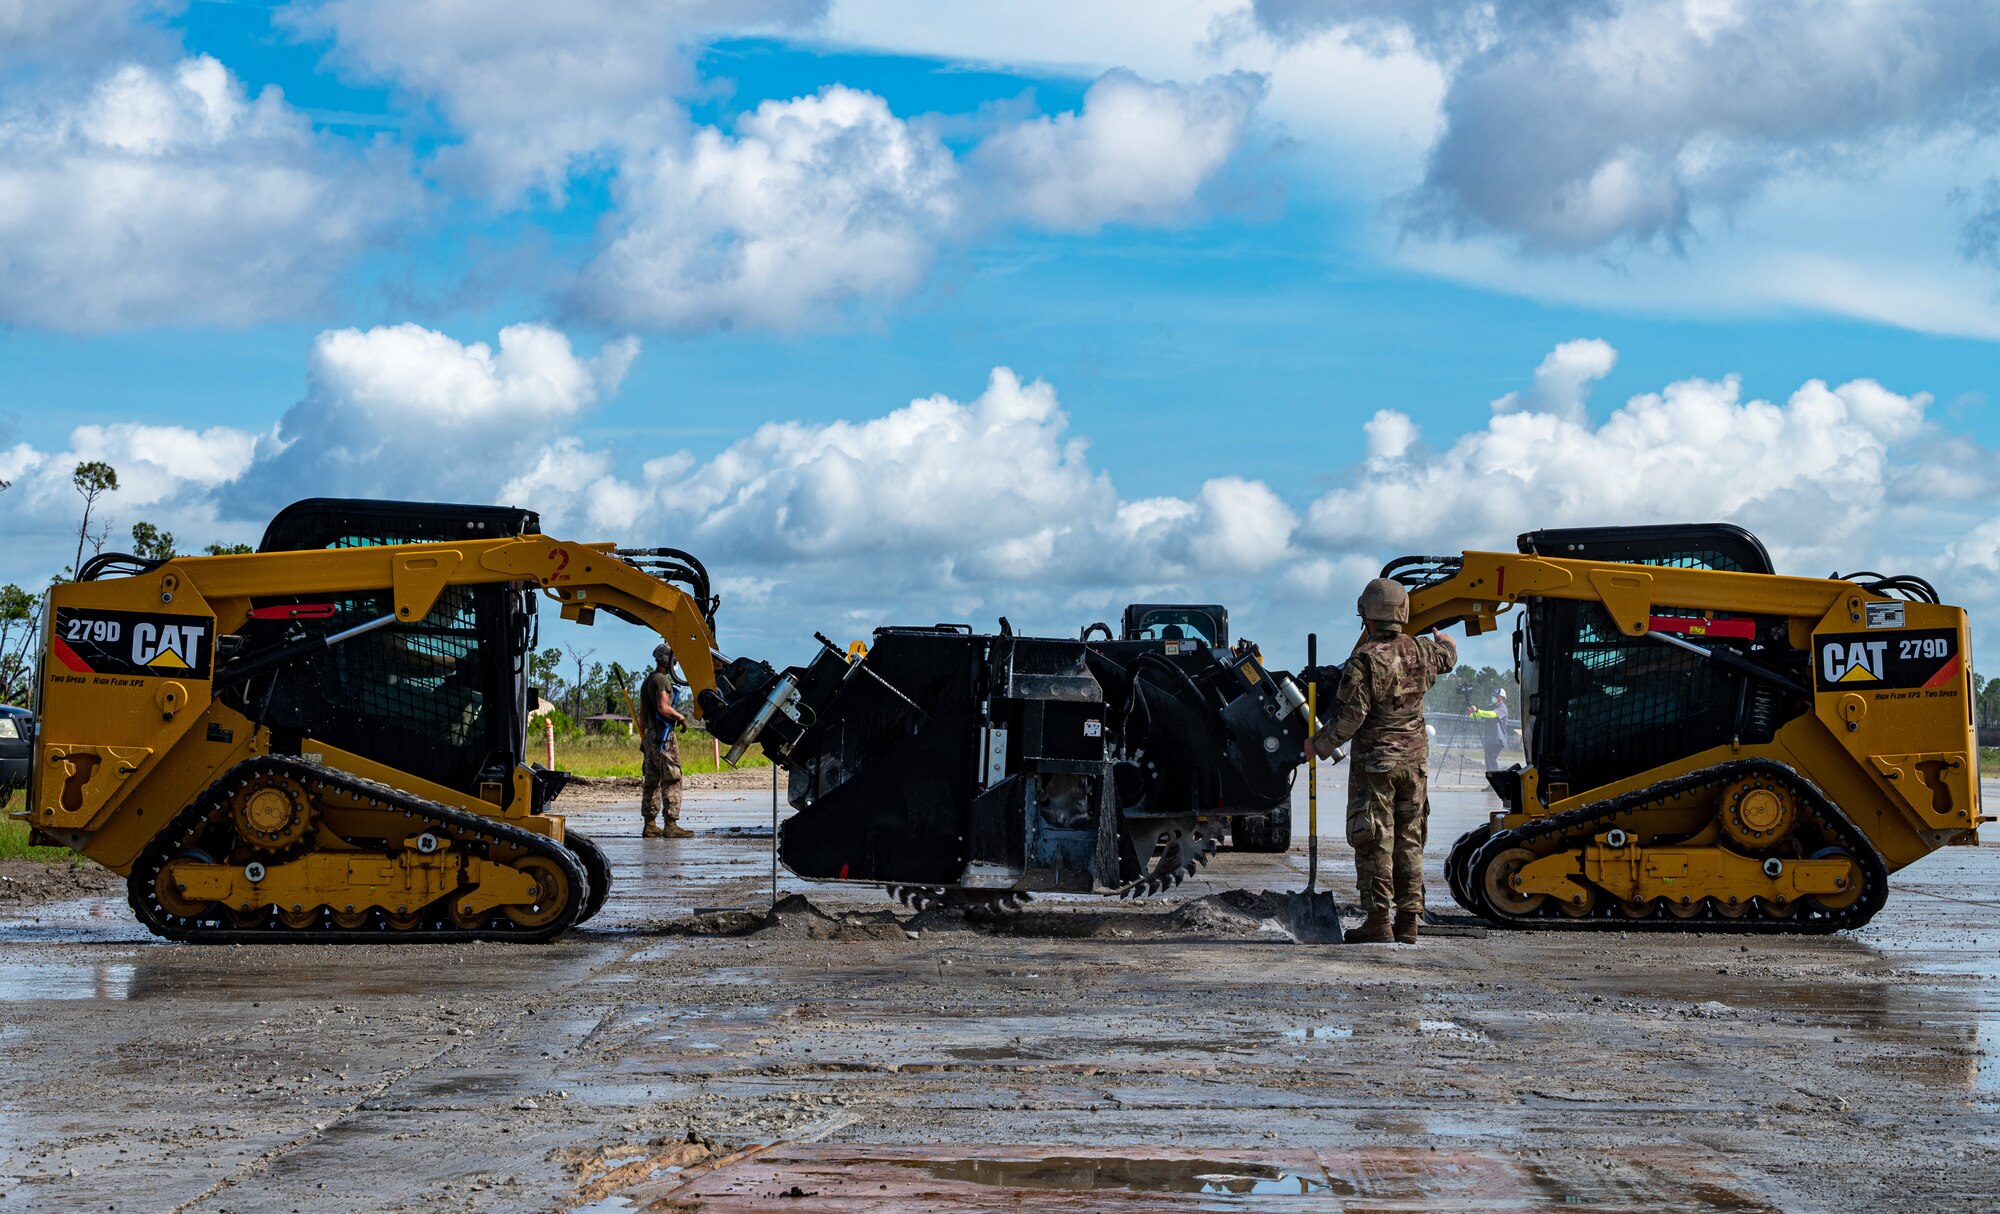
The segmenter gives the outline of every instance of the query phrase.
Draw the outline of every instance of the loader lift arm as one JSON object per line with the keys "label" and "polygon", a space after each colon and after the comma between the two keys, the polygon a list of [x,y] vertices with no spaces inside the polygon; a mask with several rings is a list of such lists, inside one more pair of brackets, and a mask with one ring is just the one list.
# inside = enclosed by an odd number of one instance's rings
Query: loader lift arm
{"label": "loader lift arm", "polygon": [[[1472,637],[1496,630],[1501,616],[1526,599],[1563,599],[1603,603],[1621,633],[1641,637],[1651,630],[1653,607],[1782,617],[1807,630],[1824,617],[1847,591],[1859,597],[1860,589],[1844,582],[1753,573],[1581,561],[1518,553],[1468,551],[1456,558],[1422,558],[1441,564],[1424,566],[1435,578],[1410,587],[1411,632],[1463,623]],[[1409,567],[1393,562],[1384,576],[1408,576]]]}
{"label": "loader lift arm", "polygon": [[447,586],[524,582],[535,585],[560,604],[563,618],[588,624],[600,608],[655,631],[671,647],[696,696],[715,685],[715,641],[708,609],[689,593],[644,571],[620,556],[612,543],[579,544],[537,534],[504,539],[400,546],[332,549],[286,554],[281,574],[275,574],[270,553],[177,559],[162,570],[178,567],[188,586],[214,606],[225,635],[247,618],[251,598],[280,592],[293,595],[334,594],[370,590],[390,590],[397,622],[423,621]]}

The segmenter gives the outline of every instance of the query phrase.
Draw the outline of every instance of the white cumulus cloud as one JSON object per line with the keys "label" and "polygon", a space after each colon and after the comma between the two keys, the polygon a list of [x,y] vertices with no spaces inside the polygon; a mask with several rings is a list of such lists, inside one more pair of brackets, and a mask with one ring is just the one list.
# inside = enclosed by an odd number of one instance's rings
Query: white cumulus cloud
{"label": "white cumulus cloud", "polygon": [[1485,427],[1460,436],[1439,452],[1371,459],[1347,487],[1323,495],[1309,507],[1300,540],[1324,552],[1419,551],[1498,545],[1509,548],[1517,532],[1546,527],[1727,520],[1746,524],[1790,560],[1829,567],[1873,558],[1890,537],[1883,524],[1910,502],[1894,490],[1911,444],[1925,428],[1926,394],[1900,395],[1866,379],[1834,387],[1812,380],[1781,403],[1744,399],[1737,377],[1686,380],[1632,398],[1594,427],[1558,393],[1546,412],[1525,404],[1497,413]]}
{"label": "white cumulus cloud", "polygon": [[321,5],[296,5],[285,13],[294,30],[334,39],[334,62],[361,78],[394,81],[415,95],[434,99],[460,138],[437,152],[439,174],[502,203],[518,203],[529,190],[541,190],[560,204],[572,171],[630,148],[653,147],[684,120],[679,101],[697,88],[689,53],[701,40],[715,35],[796,30],[822,17],[827,0],[485,0],[477,4],[448,0],[333,0]]}
{"label": "white cumulus cloud", "polygon": [[1551,414],[1572,422],[1583,423],[1591,387],[1615,368],[1618,353],[1609,343],[1596,339],[1577,339],[1560,343],[1535,370],[1532,386],[1526,392],[1511,392],[1494,401],[1491,406],[1496,413],[1526,412]]}
{"label": "white cumulus cloud", "polygon": [[1930,417],[1930,397],[1859,379],[1836,385],[1811,380],[1780,400],[1748,398],[1736,378],[1682,380],[1632,396],[1596,422],[1578,407],[1582,393],[1618,354],[1602,342],[1564,342],[1511,401],[1470,431],[1427,441],[1415,417],[1385,409],[1355,426],[1355,455],[1336,488],[1307,503],[1264,481],[1222,475],[1158,496],[1128,497],[1065,412],[1054,385],[999,368],[966,400],[937,394],[850,421],[768,421],[709,453],[592,445],[581,434],[638,355],[631,338],[582,354],[559,329],[510,325],[492,345],[402,325],[322,333],[306,370],[306,394],[271,431],[130,424],[78,426],[64,451],[0,448],[14,542],[0,559],[0,578],[35,582],[70,558],[79,503],[68,482],[76,461],[101,458],[118,466],[123,487],[102,506],[118,541],[139,518],[165,525],[193,547],[212,539],[251,539],[278,505],[314,493],[510,503],[540,510],[553,534],[687,548],[706,559],[725,591],[725,648],[795,658],[815,627],[855,636],[880,623],[1009,618],[1023,628],[1062,634],[1127,602],[1159,599],[1229,603],[1240,631],[1285,656],[1307,628],[1339,631],[1357,586],[1385,560],[1404,553],[1511,547],[1517,532],[1550,527],[1728,520],[1759,533],[1785,572],[1814,575],[1865,568],[1927,575],[1982,623],[2000,612],[2000,453]]}
{"label": "white cumulus cloud", "polygon": [[1193,208],[1198,190],[1237,152],[1254,109],[1265,94],[1265,78],[1242,70],[1192,85],[1149,82],[1125,71],[1111,71],[1093,82],[1079,111],[1041,117],[1007,126],[982,143],[972,158],[1000,208],[1052,230],[1089,232],[1113,222],[1159,223],[1179,219]]}
{"label": "white cumulus cloud", "polygon": [[[37,588],[74,558],[83,503],[71,480],[78,463],[104,461],[117,471],[119,488],[102,498],[92,514],[90,530],[108,552],[129,550],[131,524],[144,520],[173,533],[184,550],[210,542],[235,542],[244,536],[220,519],[215,497],[250,469],[260,444],[260,435],[224,425],[198,429],[175,425],[125,422],[76,426],[62,451],[43,451],[22,443],[0,451],[0,481],[12,482],[0,500],[9,527],[10,560],[0,565],[0,578]],[[86,558],[95,551],[94,543],[83,548]]]}
{"label": "white cumulus cloud", "polygon": [[321,303],[339,270],[410,204],[394,158],[344,151],[318,136],[274,87],[251,97],[220,62],[197,55],[164,69],[131,62],[111,71],[80,96],[58,88],[0,92],[0,323],[85,331],[177,323],[253,324],[300,313]]}
{"label": "white cumulus cloud", "polygon": [[901,118],[876,94],[834,84],[809,97],[767,101],[737,119],[732,132],[702,127],[683,145],[672,141],[624,161],[607,244],[582,274],[574,299],[585,314],[619,324],[681,330],[738,325],[792,330],[827,325],[858,304],[895,299],[915,291],[942,248],[975,241],[995,223],[1019,221],[1051,230],[1091,231],[1113,222],[1167,224],[1198,214],[1200,192],[1236,154],[1263,88],[1260,76],[1240,72],[1192,85],[1149,82],[1115,71],[1093,83],[1080,111],[1001,124],[960,163],[928,122]]}
{"label": "white cumulus cloud", "polygon": [[1449,79],[1438,132],[1410,218],[1419,226],[1506,233],[1532,248],[1584,252],[1616,243],[1683,240],[1697,205],[1734,203],[1781,175],[1870,161],[1868,155],[1900,141],[1952,133],[1991,134],[2000,90],[2000,8],[1951,0],[1885,4],[1867,0],[1602,0],[1255,0],[1254,10],[1267,31],[1289,44],[1331,35],[1397,55],[1413,45],[1437,62]]}
{"label": "white cumulus cloud", "polygon": [[589,312],[621,323],[673,329],[701,328],[721,323],[789,329],[812,323],[851,300],[900,297],[916,286],[960,209],[957,163],[934,135],[904,122],[877,95],[832,85],[815,95],[784,102],[768,101],[738,119],[734,136],[704,128],[686,149],[664,148],[627,167],[620,179],[616,234],[585,273],[579,299]]}
{"label": "white cumulus cloud", "polygon": [[1268,484],[1237,477],[1214,477],[1185,497],[1123,498],[1108,474],[1092,465],[1051,385],[996,367],[980,395],[967,401],[932,395],[868,420],[768,423],[706,460],[682,455],[652,461],[634,481],[606,474],[612,459],[570,443],[540,459],[532,482],[550,527],[612,526],[640,543],[684,546],[704,556],[715,571],[755,582],[755,616],[731,624],[780,644],[796,644],[799,629],[1007,615],[1023,626],[1067,632],[1120,599],[1140,595],[1202,595],[1255,583],[1294,555],[1288,543],[1299,517]]}
{"label": "white cumulus cloud", "polygon": [[159,41],[140,25],[140,18],[169,4],[143,0],[0,0],[0,71],[19,69],[29,73],[98,65],[107,58],[129,53],[140,45]]}
{"label": "white cumulus cloud", "polygon": [[520,324],[501,329],[497,348],[480,341],[466,343],[413,323],[362,330],[332,330],[316,338],[307,366],[305,395],[278,423],[272,457],[259,460],[238,490],[259,510],[313,494],[489,502],[514,473],[527,470],[535,454],[621,383],[640,347],[635,338],[609,342],[595,358],[580,357],[565,334],[544,325]]}

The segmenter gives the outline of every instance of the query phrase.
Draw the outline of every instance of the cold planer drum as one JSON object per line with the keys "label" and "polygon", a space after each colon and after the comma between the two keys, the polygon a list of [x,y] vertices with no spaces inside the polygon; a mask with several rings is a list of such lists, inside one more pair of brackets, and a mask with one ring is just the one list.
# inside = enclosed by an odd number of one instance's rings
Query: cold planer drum
{"label": "cold planer drum", "polygon": [[760,742],[787,771],[793,815],[780,831],[780,855],[790,870],[807,879],[882,883],[899,889],[906,901],[1009,904],[1031,891],[1154,893],[1178,883],[1212,856],[1231,818],[1287,806],[1306,735],[1304,699],[1291,679],[1267,670],[1248,641],[1227,649],[1140,641],[1084,641],[1011,635],[1004,625],[999,635],[976,635],[963,625],[878,629],[865,653],[853,657],[828,644],[812,663],[781,672],[744,660],[724,669],[702,707],[720,737]]}

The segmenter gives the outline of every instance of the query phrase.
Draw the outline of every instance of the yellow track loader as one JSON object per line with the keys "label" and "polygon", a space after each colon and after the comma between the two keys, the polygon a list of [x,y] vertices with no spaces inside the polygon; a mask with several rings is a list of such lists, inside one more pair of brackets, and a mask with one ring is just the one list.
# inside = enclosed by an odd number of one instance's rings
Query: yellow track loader
{"label": "yellow track loader", "polygon": [[294,504],[272,521],[258,553],[150,562],[107,553],[48,595],[35,761],[25,814],[37,839],[68,846],[127,877],[133,911],[157,935],[196,941],[548,940],[601,908],[611,879],[601,851],[545,809],[564,777],[523,764],[527,677],[539,595],[555,599],[564,618],[588,623],[599,609],[651,628],[667,641],[696,692],[715,687],[714,600],[699,561],[673,549],[626,551],[547,538],[531,512],[506,508],[317,499]]}
{"label": "yellow track loader", "polygon": [[1920,579],[1863,573],[1824,579],[1777,576],[1757,539],[1730,525],[1548,530],[1521,536],[1519,553],[1466,552],[1454,557],[1404,557],[1384,569],[1411,589],[1411,630],[1462,622],[1473,636],[1495,630],[1503,613],[1516,614],[1515,659],[1526,700],[1524,766],[1488,777],[1506,807],[1454,843],[1445,866],[1454,897],[1470,911],[1507,927],[1822,933],[1861,926],[1884,904],[1890,875],[1943,845],[1976,843],[1981,816],[1967,618]]}

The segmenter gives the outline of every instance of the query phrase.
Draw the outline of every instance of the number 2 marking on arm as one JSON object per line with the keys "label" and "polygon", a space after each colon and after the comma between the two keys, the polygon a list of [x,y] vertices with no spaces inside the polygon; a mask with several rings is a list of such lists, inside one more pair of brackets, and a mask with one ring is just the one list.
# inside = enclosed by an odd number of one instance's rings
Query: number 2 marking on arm
{"label": "number 2 marking on arm", "polygon": [[569,580],[566,570],[570,559],[566,548],[560,548],[551,549],[550,559],[558,564],[550,577],[550,582],[560,582]]}

